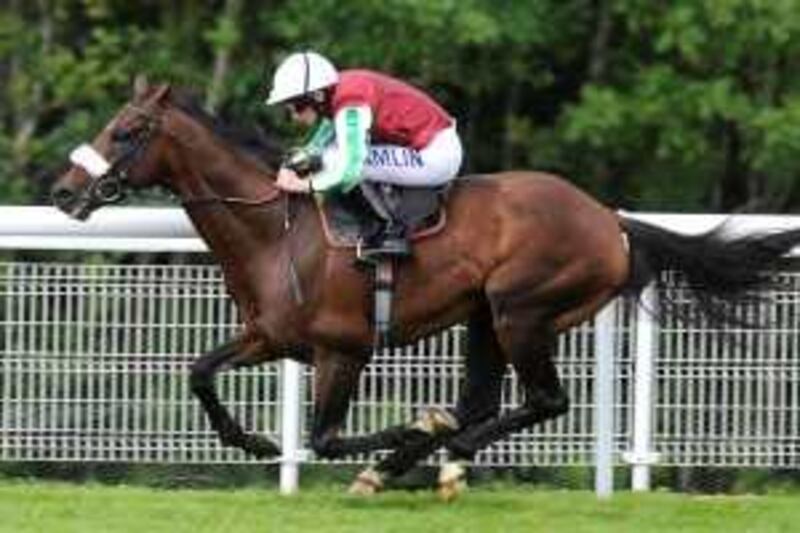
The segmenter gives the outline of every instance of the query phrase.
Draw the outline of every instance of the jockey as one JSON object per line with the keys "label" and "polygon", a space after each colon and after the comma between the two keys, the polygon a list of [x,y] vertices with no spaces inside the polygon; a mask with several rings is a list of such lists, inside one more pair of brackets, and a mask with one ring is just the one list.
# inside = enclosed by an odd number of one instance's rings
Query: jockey
{"label": "jockey", "polygon": [[316,126],[299,158],[322,157],[321,169],[302,180],[291,164],[284,165],[279,171],[276,183],[283,190],[298,193],[348,193],[357,186],[384,223],[383,231],[364,253],[370,255],[408,255],[410,251],[404,224],[384,195],[375,193],[379,188],[367,187],[371,183],[383,183],[408,187],[433,187],[445,185],[457,175],[462,159],[462,146],[455,127],[455,120],[430,97],[415,87],[386,75],[368,70],[344,70],[339,73],[329,60],[314,51],[291,54],[277,67],[267,105],[284,104],[293,120],[305,126]]}

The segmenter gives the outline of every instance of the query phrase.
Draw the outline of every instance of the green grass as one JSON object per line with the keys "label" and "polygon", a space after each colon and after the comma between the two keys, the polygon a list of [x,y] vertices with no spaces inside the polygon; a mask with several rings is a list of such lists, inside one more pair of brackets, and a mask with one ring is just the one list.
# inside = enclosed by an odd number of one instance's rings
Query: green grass
{"label": "green grass", "polygon": [[494,532],[646,532],[791,532],[800,529],[800,507],[798,497],[786,495],[715,497],[658,493],[634,495],[620,492],[608,501],[599,501],[589,492],[540,490],[506,486],[484,487],[472,490],[453,504],[440,503],[431,492],[388,492],[371,499],[358,499],[344,494],[342,487],[304,489],[298,496],[284,497],[271,490],[163,490],[123,486],[79,485],[7,481],[0,483],[0,531],[17,533],[38,532],[58,533],[125,532],[147,533],[258,532],[401,532],[405,533]]}

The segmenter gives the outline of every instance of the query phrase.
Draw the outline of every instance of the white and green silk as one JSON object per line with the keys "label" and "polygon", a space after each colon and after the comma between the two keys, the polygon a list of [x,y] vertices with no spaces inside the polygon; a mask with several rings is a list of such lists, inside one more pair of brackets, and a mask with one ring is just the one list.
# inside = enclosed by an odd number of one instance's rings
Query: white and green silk
{"label": "white and green silk", "polygon": [[372,114],[369,108],[365,106],[343,108],[336,114],[332,125],[330,120],[323,120],[315,131],[306,147],[316,152],[325,154],[323,170],[312,178],[312,187],[314,191],[325,192],[331,190],[347,192],[360,182],[368,150],[368,134],[372,121]]}
{"label": "white and green silk", "polygon": [[368,106],[350,106],[338,111],[333,121],[323,120],[317,127],[306,144],[305,149],[323,156],[323,170],[310,178],[313,191],[325,193],[330,191],[348,192],[363,179],[413,187],[427,187],[444,185],[457,176],[462,160],[462,144],[454,126],[442,130],[436,134],[428,145],[419,151],[411,147],[388,144],[370,144],[370,130],[373,120],[372,112]]}

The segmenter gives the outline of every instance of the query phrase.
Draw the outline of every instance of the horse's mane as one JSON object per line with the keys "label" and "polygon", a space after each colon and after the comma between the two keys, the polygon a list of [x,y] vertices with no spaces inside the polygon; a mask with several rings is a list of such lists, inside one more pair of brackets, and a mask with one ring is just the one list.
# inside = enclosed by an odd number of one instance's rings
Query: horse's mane
{"label": "horse's mane", "polygon": [[231,124],[208,112],[203,108],[198,97],[188,89],[182,88],[174,88],[170,93],[170,101],[178,108],[207,127],[214,133],[238,149],[242,150],[256,157],[274,169],[279,168],[285,150],[276,138],[270,137],[261,127],[248,125]]}

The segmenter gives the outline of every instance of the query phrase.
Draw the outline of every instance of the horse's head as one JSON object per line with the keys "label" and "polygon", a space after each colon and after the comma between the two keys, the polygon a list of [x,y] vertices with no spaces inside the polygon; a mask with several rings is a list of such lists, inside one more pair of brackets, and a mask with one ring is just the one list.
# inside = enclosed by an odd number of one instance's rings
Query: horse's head
{"label": "horse's head", "polygon": [[70,154],[71,168],[57,180],[52,189],[52,200],[58,208],[73,218],[84,220],[99,207],[121,201],[127,188],[137,189],[159,184],[159,178],[162,174],[164,159],[164,135],[160,127],[170,85],[149,86],[143,78],[137,78],[134,88],[134,96],[112,119],[92,142],[78,146]]}

